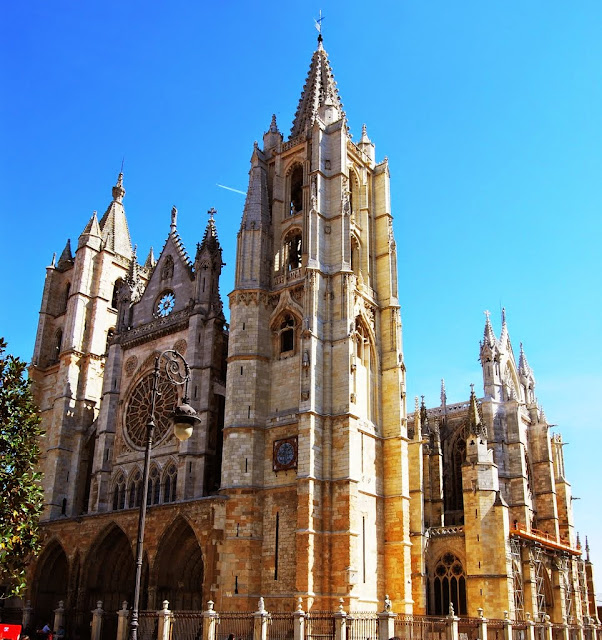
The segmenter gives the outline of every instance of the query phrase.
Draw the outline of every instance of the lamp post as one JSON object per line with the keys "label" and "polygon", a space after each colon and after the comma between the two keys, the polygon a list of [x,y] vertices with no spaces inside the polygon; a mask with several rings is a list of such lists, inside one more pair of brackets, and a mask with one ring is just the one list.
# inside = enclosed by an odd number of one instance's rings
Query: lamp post
{"label": "lamp post", "polygon": [[164,369],[168,380],[175,385],[184,385],[184,392],[181,404],[175,407],[170,419],[174,426],[174,435],[181,441],[187,440],[192,434],[194,426],[201,420],[193,408],[189,403],[188,386],[190,378],[190,368],[183,356],[176,350],[167,350],[156,357],[153,374],[151,398],[151,407],[146,429],[147,436],[142,483],[142,498],[139,510],[138,533],[136,549],[136,565],[134,599],[130,628],[130,640],[137,640],[141,579],[143,559],[143,547],[147,501],[148,497],[148,481],[151,451],[153,440],[155,424],[155,413],[157,397],[161,394],[159,390],[159,380],[161,372],[161,360],[165,359]]}

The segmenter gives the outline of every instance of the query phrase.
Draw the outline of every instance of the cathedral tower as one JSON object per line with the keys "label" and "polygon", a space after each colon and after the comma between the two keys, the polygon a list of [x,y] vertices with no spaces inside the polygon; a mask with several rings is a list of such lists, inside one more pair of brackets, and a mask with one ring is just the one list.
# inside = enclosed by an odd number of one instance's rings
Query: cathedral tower
{"label": "cathedral tower", "polygon": [[105,360],[109,342],[115,331],[117,316],[117,291],[121,279],[127,274],[132,256],[132,248],[123,203],[125,191],[121,172],[112,191],[112,200],[100,221],[94,213],[79,237],[76,251],[73,256],[69,239],[58,261],[53,260],[47,271],[38,329],[30,373],[34,386],[35,400],[40,408],[45,435],[41,463],[45,479],[45,519],[63,515],[78,515],[86,509],[91,459],[89,429],[98,413]]}
{"label": "cathedral tower", "polygon": [[393,235],[387,160],[376,162],[374,148],[364,125],[359,143],[353,143],[330,64],[320,35],[288,140],[284,141],[274,116],[260,148],[256,142],[252,153],[248,192],[238,236],[235,287],[230,296],[231,316],[221,490],[229,495],[220,580],[225,592],[253,598],[256,594],[277,598],[293,592],[318,608],[333,608],[343,596],[353,607],[372,606],[388,592],[400,610],[411,611],[409,539],[409,503],[404,378],[395,241]]}

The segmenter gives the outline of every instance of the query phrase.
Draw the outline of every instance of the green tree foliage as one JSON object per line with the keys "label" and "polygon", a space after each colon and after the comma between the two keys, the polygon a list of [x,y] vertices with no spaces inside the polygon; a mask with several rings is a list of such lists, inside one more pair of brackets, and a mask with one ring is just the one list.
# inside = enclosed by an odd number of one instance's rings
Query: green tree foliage
{"label": "green tree foliage", "polygon": [[35,470],[39,455],[38,439],[41,434],[40,419],[32,398],[31,383],[25,376],[26,363],[11,355],[5,355],[6,342],[0,337],[0,583],[3,587],[4,596],[21,595],[25,587],[25,574],[28,563],[39,550],[38,524],[43,505],[43,491],[41,485],[41,474]]}

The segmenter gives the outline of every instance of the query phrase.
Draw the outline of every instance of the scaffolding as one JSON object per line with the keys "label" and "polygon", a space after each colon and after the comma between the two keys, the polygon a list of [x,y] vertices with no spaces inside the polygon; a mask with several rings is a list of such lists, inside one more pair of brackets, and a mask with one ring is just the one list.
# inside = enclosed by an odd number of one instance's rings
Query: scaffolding
{"label": "scaffolding", "polygon": [[570,623],[573,613],[573,585],[571,577],[571,564],[567,556],[560,558],[559,564],[564,583],[564,596],[565,614],[566,622]]}
{"label": "scaffolding", "polygon": [[546,607],[544,587],[544,573],[545,569],[543,565],[543,548],[538,544],[534,544],[531,549],[532,557],[535,570],[536,602],[537,600],[537,612],[539,620],[543,622],[546,612]]}
{"label": "scaffolding", "polygon": [[510,540],[510,551],[512,564],[513,576],[514,601],[515,615],[515,620],[524,620],[524,597],[521,552],[521,543],[519,539],[512,537]]}
{"label": "scaffolding", "polygon": [[582,621],[586,621],[589,615],[587,587],[585,572],[585,563],[581,558],[577,562],[577,569],[578,581],[581,605]]}

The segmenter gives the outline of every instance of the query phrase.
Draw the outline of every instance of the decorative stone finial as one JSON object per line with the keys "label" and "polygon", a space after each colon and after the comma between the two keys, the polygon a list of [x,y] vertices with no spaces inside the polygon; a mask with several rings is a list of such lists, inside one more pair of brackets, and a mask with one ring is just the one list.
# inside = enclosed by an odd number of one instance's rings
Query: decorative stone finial
{"label": "decorative stone finial", "polygon": [[122,603],[122,611],[127,611],[128,605],[128,603],[125,599]]}
{"label": "decorative stone finial", "polygon": [[165,612],[169,610],[169,601],[165,600],[162,603],[163,611]]}
{"label": "decorative stone finial", "polygon": [[276,116],[274,113],[272,116],[269,131],[273,133],[277,133],[278,131]]}
{"label": "decorative stone finial", "polygon": [[120,172],[118,178],[116,185],[112,188],[112,192],[113,200],[117,202],[121,203],[125,194],[125,190],[123,187],[123,173]]}
{"label": "decorative stone finial", "polygon": [[454,610],[453,604],[451,601],[449,604],[449,616],[453,616],[455,615]]}
{"label": "decorative stone finial", "polygon": [[262,597],[260,597],[258,603],[258,612],[261,613],[265,612],[264,598]]}
{"label": "decorative stone finial", "polygon": [[170,229],[171,233],[176,231],[177,219],[177,214],[178,212],[176,207],[172,205],[171,214],[171,220]]}
{"label": "decorative stone finial", "polygon": [[208,611],[213,611],[214,609],[214,603],[211,599],[209,602],[208,600],[207,607]]}
{"label": "decorative stone finial", "polygon": [[302,601],[302,597],[298,597],[297,602],[297,611],[303,611]]}

